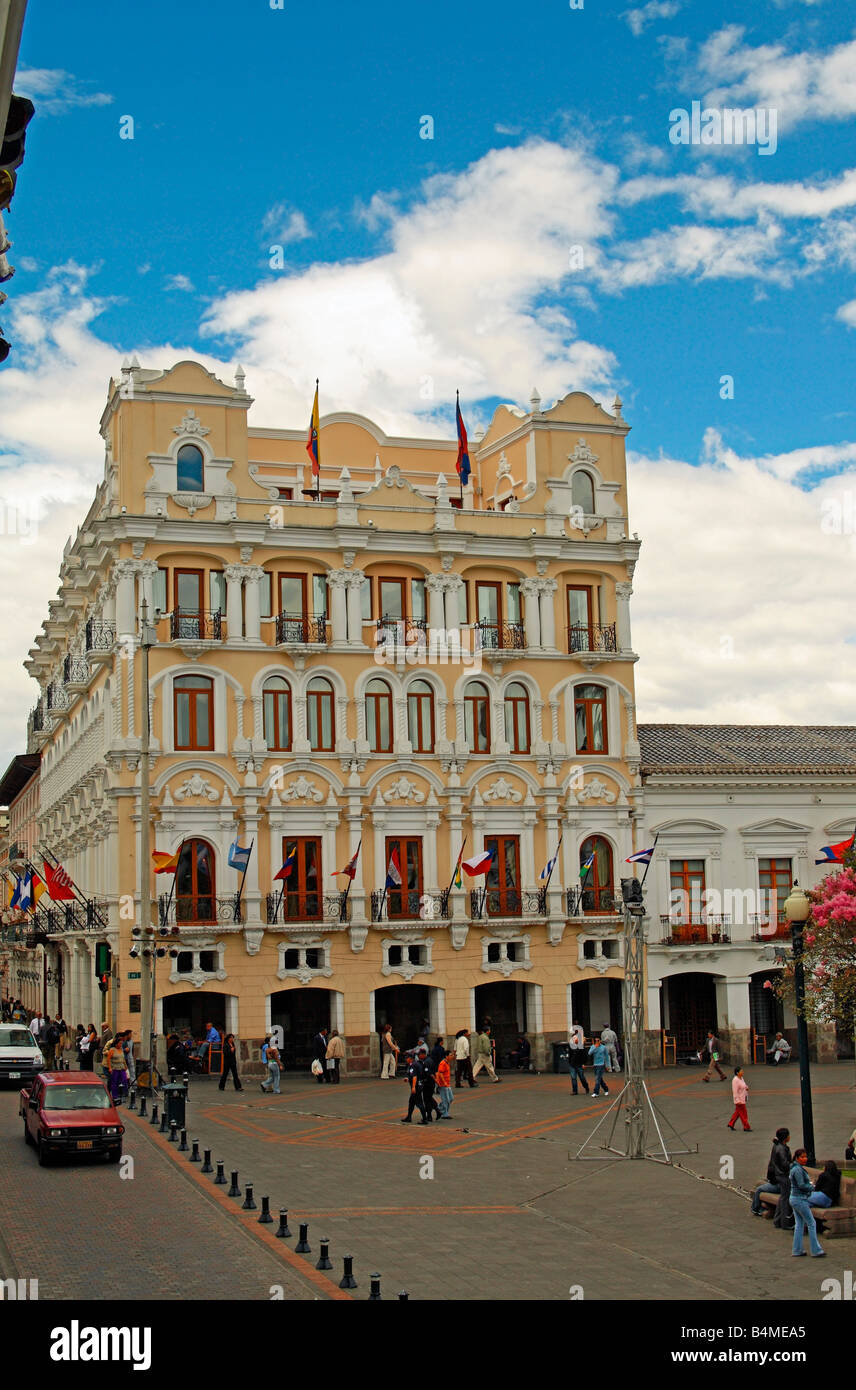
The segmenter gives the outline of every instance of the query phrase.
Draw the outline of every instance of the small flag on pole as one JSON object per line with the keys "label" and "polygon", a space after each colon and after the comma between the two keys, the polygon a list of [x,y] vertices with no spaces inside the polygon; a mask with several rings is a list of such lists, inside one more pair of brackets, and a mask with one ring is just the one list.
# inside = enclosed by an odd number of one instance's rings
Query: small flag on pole
{"label": "small flag on pole", "polygon": [[458,452],[456,462],[456,467],[462,488],[467,485],[471,471],[469,455],[467,434],[460,407],[459,393],[456,393],[456,418],[458,445]]}
{"label": "small flag on pole", "polygon": [[462,861],[462,866],[464,870],[469,877],[476,877],[486,874],[489,870],[495,857],[495,849],[486,850],[468,860]]}
{"label": "small flag on pole", "polygon": [[240,872],[245,872],[249,862],[251,854],[252,846],[246,847],[241,847],[237,840],[230,845],[228,857],[228,864]]}
{"label": "small flag on pole", "polygon": [[387,870],[385,887],[388,891],[391,888],[401,887],[402,882],[402,876],[398,849],[394,848],[391,853]]}
{"label": "small flag on pole", "polygon": [[287,852],[283,863],[280,869],[274,876],[274,881],[287,879],[291,873],[296,861],[297,853],[297,846],[295,843]]}
{"label": "small flag on pole", "polygon": [[311,474],[316,480],[320,479],[320,451],[319,428],[319,394],[318,383],[316,379],[316,389],[310,423],[306,449],[311,461]]}
{"label": "small flag on pole", "polygon": [[628,863],[639,863],[648,864],[651,862],[654,851],[653,846],[635,853],[628,857],[625,862]]}
{"label": "small flag on pole", "polygon": [[357,850],[347,865],[339,872],[348,877],[352,882],[356,874],[356,866],[358,861],[360,850],[359,845]]}
{"label": "small flag on pole", "polygon": [[75,897],[71,879],[61,866],[51,867],[47,861],[43,861],[45,880],[48,892],[52,900],[57,902],[68,901],[73,901]]}
{"label": "small flag on pole", "polygon": [[815,860],[815,864],[834,863],[842,863],[844,853],[852,849],[854,844],[854,838],[856,838],[856,832],[849,839],[830,846],[821,847],[822,858]]}
{"label": "small flag on pole", "polygon": [[591,869],[595,860],[595,854],[593,851],[586,861],[581,866],[579,876],[582,881],[586,875]]}
{"label": "small flag on pole", "polygon": [[462,843],[457,860],[453,876],[453,886],[457,888],[462,888],[462,878],[461,869],[464,846]]}
{"label": "small flag on pole", "polygon": [[155,867],[155,874],[166,873],[175,873],[177,870],[181,849],[180,847],[175,853],[171,854],[165,851],[152,851],[152,857]]}
{"label": "small flag on pole", "polygon": [[550,859],[545,867],[541,872],[539,876],[540,880],[549,880],[556,863],[557,855]]}

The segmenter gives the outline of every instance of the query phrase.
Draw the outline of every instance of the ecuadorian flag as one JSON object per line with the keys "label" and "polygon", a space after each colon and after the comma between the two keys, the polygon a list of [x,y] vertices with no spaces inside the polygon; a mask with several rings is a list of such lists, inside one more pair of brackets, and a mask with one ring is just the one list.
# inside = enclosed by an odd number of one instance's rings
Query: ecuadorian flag
{"label": "ecuadorian flag", "polygon": [[316,389],[313,406],[306,449],[311,461],[311,474],[316,479],[320,479],[320,452],[319,429],[319,392],[318,383],[316,379]]}
{"label": "ecuadorian flag", "polygon": [[467,485],[471,471],[470,464],[467,435],[460,407],[459,394],[456,392],[456,418],[458,445],[458,452],[456,462],[456,466],[462,488]]}

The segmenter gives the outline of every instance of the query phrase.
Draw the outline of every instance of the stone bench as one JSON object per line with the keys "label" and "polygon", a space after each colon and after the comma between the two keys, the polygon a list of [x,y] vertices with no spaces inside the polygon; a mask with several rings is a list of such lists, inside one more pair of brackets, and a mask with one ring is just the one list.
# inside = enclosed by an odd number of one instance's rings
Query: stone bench
{"label": "stone bench", "polygon": [[[823,1220],[826,1225],[825,1235],[834,1236],[856,1234],[856,1179],[842,1177],[840,1199],[838,1206],[824,1208],[820,1207],[813,1207],[814,1216]],[[760,1199],[765,1215],[771,1219],[779,1202],[779,1195],[774,1193],[762,1193]],[[807,1167],[806,1171],[814,1183],[823,1169],[819,1167]]]}

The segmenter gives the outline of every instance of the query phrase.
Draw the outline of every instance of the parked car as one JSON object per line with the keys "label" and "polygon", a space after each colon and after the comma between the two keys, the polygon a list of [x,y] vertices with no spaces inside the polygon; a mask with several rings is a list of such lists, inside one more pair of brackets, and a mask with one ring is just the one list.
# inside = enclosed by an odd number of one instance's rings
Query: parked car
{"label": "parked car", "polygon": [[65,1072],[41,1071],[30,1086],[20,1090],[19,1113],[23,1119],[25,1142],[35,1145],[40,1165],[46,1166],[56,1154],[106,1154],[109,1162],[118,1162],[121,1156],[124,1129],[105,1084],[94,1072]]}
{"label": "parked car", "polygon": [[1,1023],[0,1028],[0,1083],[11,1081],[32,1080],[44,1067],[44,1057],[29,1028],[23,1023]]}

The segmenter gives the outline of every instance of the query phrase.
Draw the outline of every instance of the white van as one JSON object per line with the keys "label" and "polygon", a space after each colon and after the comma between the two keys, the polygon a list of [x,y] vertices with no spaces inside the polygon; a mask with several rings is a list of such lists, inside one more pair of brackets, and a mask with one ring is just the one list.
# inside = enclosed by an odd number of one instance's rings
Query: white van
{"label": "white van", "polygon": [[6,1081],[19,1083],[26,1080],[31,1080],[46,1068],[42,1052],[27,1026],[21,1023],[0,1023],[0,1084]]}

